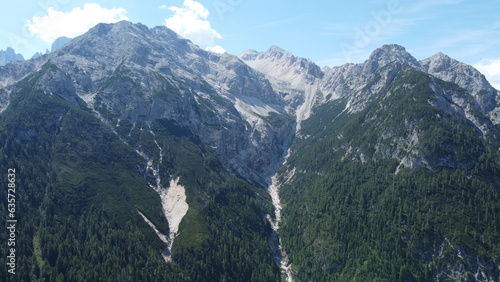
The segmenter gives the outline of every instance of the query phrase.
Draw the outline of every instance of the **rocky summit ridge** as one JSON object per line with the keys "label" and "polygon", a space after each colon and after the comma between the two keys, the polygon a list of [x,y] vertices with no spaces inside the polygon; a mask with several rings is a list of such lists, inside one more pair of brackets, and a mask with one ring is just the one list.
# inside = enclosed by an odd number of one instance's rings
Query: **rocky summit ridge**
{"label": "rocky summit ridge", "polygon": [[124,21],[114,24],[99,24],[52,53],[33,60],[10,64],[1,69],[2,108],[6,109],[9,94],[16,82],[36,71],[44,72],[37,86],[46,92],[60,95],[75,105],[80,98],[105,122],[114,128],[122,119],[133,123],[150,123],[156,119],[170,119],[190,129],[206,143],[213,147],[217,154],[230,171],[264,185],[271,171],[277,170],[278,160],[285,154],[287,143],[291,142],[296,122],[285,110],[286,103],[281,95],[273,90],[269,82],[260,74],[232,55],[207,52],[165,27],[149,28],[143,25]]}
{"label": "rocky summit ridge", "polygon": [[[40,87],[49,92],[63,91],[60,95],[73,102],[81,99],[111,126],[127,118],[131,123],[148,122],[160,118],[172,119],[189,128],[214,148],[219,156],[231,171],[262,184],[268,182],[272,171],[276,170],[295,133],[295,127],[311,115],[315,106],[333,100],[343,98],[348,99],[349,112],[360,112],[376,94],[387,87],[402,68],[409,67],[458,85],[474,97],[474,102],[468,110],[476,109],[486,116],[498,107],[498,93],[478,71],[443,54],[439,54],[419,62],[400,45],[385,45],[375,50],[365,62],[360,64],[348,64],[323,70],[312,61],[298,57],[274,45],[264,52],[247,50],[237,57],[229,54],[217,54],[205,51],[165,27],[148,28],[144,25],[124,21],[114,24],[100,24],[48,55],[32,60],[10,64],[0,69],[0,85],[2,89],[2,109],[6,108],[11,87],[25,76],[40,69],[50,63],[56,67],[49,79],[40,82]],[[210,108],[210,114],[203,113]],[[476,121],[478,127],[483,126]]]}
{"label": "rocky summit ridge", "polygon": [[[59,94],[75,104],[80,98],[104,121],[112,126],[123,120],[129,120],[132,124],[151,121],[160,118],[172,119],[189,128],[216,150],[217,154],[231,171],[261,184],[268,183],[273,171],[277,170],[298,126],[313,113],[315,107],[323,103],[338,99],[346,99],[349,112],[360,112],[379,93],[388,87],[401,69],[408,67],[458,85],[467,91],[474,99],[473,104],[467,104],[465,97],[455,99],[467,111],[477,110],[486,116],[498,107],[498,93],[477,70],[440,53],[419,62],[400,45],[385,45],[375,50],[365,62],[360,64],[348,64],[323,70],[311,60],[300,58],[276,46],[271,46],[265,53],[248,50],[237,56],[207,52],[165,27],[148,28],[144,25],[123,21],[115,24],[100,24],[51,53],[33,60],[12,63],[0,69],[0,80],[2,109],[7,108],[9,94],[13,85],[29,74],[42,69],[44,65],[50,64],[54,66],[53,73],[39,83],[40,89]],[[485,128],[485,124],[473,119],[478,128]]]}
{"label": "rocky summit ridge", "polygon": [[[364,63],[356,64],[351,63],[331,68],[322,69],[309,60],[294,57],[291,53],[276,47],[272,47],[268,50],[260,53],[252,50],[248,50],[239,55],[242,60],[267,76],[277,91],[287,88],[303,93],[294,99],[301,101],[302,112],[308,113],[298,117],[299,122],[309,116],[314,106],[323,102],[349,96],[349,99],[360,99],[359,92],[371,82],[375,76],[384,73],[387,84],[401,68],[408,67],[426,73],[444,81],[456,84],[465,90],[474,97],[475,105],[481,113],[486,115],[494,113],[499,104],[499,91],[492,86],[481,73],[471,66],[455,60],[446,55],[439,53],[429,58],[419,61],[414,57],[402,46],[394,44],[382,46],[374,51]],[[498,119],[492,117],[495,123],[498,123]]]}
{"label": "rocky summit ridge", "polygon": [[[100,24],[48,54],[26,61],[16,61],[0,67],[0,135],[6,140],[0,151],[31,173],[23,175],[32,186],[19,192],[26,200],[26,214],[42,214],[46,219],[22,218],[36,251],[32,255],[39,268],[32,268],[33,278],[49,269],[56,274],[66,268],[81,269],[98,244],[117,250],[103,256],[123,280],[134,280],[127,275],[147,268],[148,260],[120,254],[116,264],[106,259],[116,253],[129,252],[128,239],[149,236],[134,242],[135,254],[149,246],[147,258],[155,258],[154,250],[164,249],[164,274],[179,273],[179,281],[235,280],[278,281],[284,276],[305,280],[375,278],[398,281],[480,278],[495,280],[499,268],[495,255],[498,230],[487,221],[499,221],[498,195],[499,94],[476,69],[440,53],[420,62],[400,45],[385,45],[375,50],[365,62],[322,69],[311,61],[272,45],[266,52],[247,50],[238,56],[205,51],[166,27],[153,28],[124,21],[113,24]],[[89,240],[90,229],[122,233]],[[131,257],[139,268],[123,270],[122,257]],[[72,225],[83,231],[71,237],[64,229]],[[61,247],[50,239],[56,233],[65,240]],[[78,273],[92,280],[98,280],[97,273]],[[99,219],[108,216],[117,220],[115,226]],[[463,221],[449,223],[449,211]],[[76,265],[62,256],[82,258]],[[156,268],[148,266],[147,275],[156,276]],[[387,268],[369,269],[375,262]],[[70,247],[93,248],[90,252]],[[70,213],[72,220],[60,221]]]}

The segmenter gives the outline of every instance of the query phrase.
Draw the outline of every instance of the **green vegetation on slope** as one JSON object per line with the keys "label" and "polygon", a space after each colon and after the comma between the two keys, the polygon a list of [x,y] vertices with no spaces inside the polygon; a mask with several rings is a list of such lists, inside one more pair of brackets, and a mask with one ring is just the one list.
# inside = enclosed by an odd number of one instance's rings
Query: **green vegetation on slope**
{"label": "green vegetation on slope", "polygon": [[[177,125],[173,121],[159,120],[149,126],[122,121],[119,128],[120,138],[101,122],[79,101],[78,105],[68,102],[55,93],[46,93],[33,87],[46,68],[22,81],[13,92],[10,106],[0,117],[1,165],[0,183],[7,183],[7,168],[15,168],[17,173],[16,212],[18,223],[16,242],[17,267],[15,276],[8,274],[5,267],[0,268],[0,276],[13,281],[111,281],[238,281],[276,281],[280,279],[279,269],[273,262],[267,241],[270,228],[262,220],[263,214],[270,212],[269,199],[261,189],[228,174],[219,162],[190,131]],[[160,255],[165,246],[136,210],[143,212],[163,233],[168,234],[168,224],[162,213],[160,198],[147,182],[153,180],[146,170],[146,161],[136,153],[133,147],[140,147],[158,163],[159,146],[163,149],[164,159],[160,166],[162,185],[167,188],[170,176],[179,177],[186,188],[190,209],[180,227],[180,233],[174,244],[173,255],[174,263],[166,263]],[[0,217],[7,218],[7,189],[1,189]],[[1,247],[0,252],[0,263],[5,264],[8,249]]]}
{"label": "green vegetation on slope", "polygon": [[[448,275],[454,271],[467,272],[469,276],[481,269],[490,277],[499,277],[495,266],[500,258],[500,159],[498,131],[494,131],[483,137],[473,125],[455,116],[440,111],[430,103],[437,98],[429,87],[432,78],[415,71],[404,71],[396,78],[394,83],[371,104],[358,113],[349,114],[344,110],[346,102],[339,100],[318,107],[311,118],[303,122],[301,136],[293,144],[293,153],[282,175],[283,222],[280,230],[284,247],[291,259],[294,276],[298,281],[427,281],[435,279],[452,279]],[[431,168],[403,168],[395,157],[422,159],[429,163]],[[295,175],[288,182],[284,177],[290,169],[295,169]],[[410,142],[414,133],[418,142]]]}

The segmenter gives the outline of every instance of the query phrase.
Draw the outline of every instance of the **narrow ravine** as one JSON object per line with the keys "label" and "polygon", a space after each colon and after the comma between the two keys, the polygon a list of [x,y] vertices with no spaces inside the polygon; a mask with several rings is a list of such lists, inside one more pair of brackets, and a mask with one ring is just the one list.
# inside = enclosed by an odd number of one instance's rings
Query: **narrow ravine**
{"label": "narrow ravine", "polygon": [[[160,165],[163,161],[163,150],[157,141],[156,136],[152,129],[149,126],[149,132],[155,137],[153,141],[156,145],[158,149],[158,164],[155,164],[153,158],[150,157],[139,148],[134,148],[137,154],[147,161],[146,167],[146,171],[152,173],[155,182],[148,185],[159,194],[164,215],[167,220],[169,228],[169,235],[162,234],[154,224],[141,212],[137,210],[138,213],[144,220],[155,232],[159,238],[161,240],[167,244],[167,248],[162,252],[162,256],[166,262],[172,262],[171,253],[175,237],[178,235],[179,225],[189,208],[186,199],[185,188],[179,184],[179,177],[175,178],[171,175],[170,178],[169,187],[166,188],[161,185],[162,181],[160,174]],[[114,127],[101,116],[99,112],[93,109],[93,105],[90,105],[98,118],[104,123],[109,125],[109,127],[116,136],[125,144],[132,147],[134,147],[118,134]]]}
{"label": "narrow ravine", "polygon": [[[180,177],[175,178],[170,176],[169,186],[165,188],[161,185],[162,181],[160,174],[160,164],[163,160],[163,151],[155,137],[154,141],[159,150],[159,163],[155,166],[153,159],[147,157],[145,153],[137,149],[136,152],[147,161],[147,165],[146,170],[151,172],[155,181],[153,183],[149,183],[149,186],[159,194],[161,201],[163,213],[168,222],[169,230],[169,234],[168,236],[161,234],[158,230],[143,214],[138,211],[143,218],[155,231],[159,238],[167,244],[167,248],[161,253],[166,262],[172,262],[171,253],[175,237],[178,235],[180,223],[188,211],[189,207],[186,201],[186,197],[185,188],[179,184]],[[150,129],[150,133],[155,136],[154,132]]]}
{"label": "narrow ravine", "polygon": [[[269,215],[267,215],[267,219],[271,226],[273,231],[270,240],[270,244],[275,262],[280,265],[281,271],[283,275],[287,282],[293,282],[292,273],[292,265],[289,261],[288,256],[282,245],[281,239],[279,235],[279,229],[281,221],[281,210],[282,210],[280,194],[280,184],[278,180],[278,172],[271,179],[271,184],[268,188],[268,191],[272,199],[272,203],[275,209],[274,219]],[[290,154],[290,150],[287,155],[283,164],[284,165]]]}

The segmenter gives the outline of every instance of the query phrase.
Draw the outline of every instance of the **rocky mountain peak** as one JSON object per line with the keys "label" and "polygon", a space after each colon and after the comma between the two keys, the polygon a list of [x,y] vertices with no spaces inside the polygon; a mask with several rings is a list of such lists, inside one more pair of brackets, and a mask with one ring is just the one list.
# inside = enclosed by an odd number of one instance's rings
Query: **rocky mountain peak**
{"label": "rocky mountain peak", "polygon": [[[74,104],[80,99],[104,122],[118,132],[120,121],[147,126],[158,120],[174,120],[176,124],[193,132],[205,143],[213,147],[217,156],[229,171],[265,185],[269,174],[276,170],[285,151],[282,140],[290,141],[295,127],[293,118],[287,114],[282,96],[275,92],[262,74],[251,68],[234,55],[209,53],[165,27],[149,28],[143,25],[124,21],[113,24],[99,24],[84,34],[75,38],[54,52],[35,60],[23,62],[30,68],[0,68],[0,84],[8,86],[28,73],[38,70],[41,77],[39,89],[57,95]],[[44,69],[42,65],[51,66]]]}
{"label": "rocky mountain peak", "polygon": [[246,50],[237,56],[242,60],[245,61],[263,60],[270,61],[294,61],[298,59],[291,53],[277,46],[273,45],[263,52],[259,52],[254,50]]}
{"label": "rocky mountain peak", "polygon": [[106,35],[110,32],[119,32],[127,34],[140,32],[145,33],[149,33],[149,28],[141,23],[137,23],[135,24],[126,20],[110,24],[106,23],[102,23],[98,24],[94,27],[89,30],[88,35],[95,35],[102,36]]}
{"label": "rocky mountain peak", "polygon": [[447,55],[440,52],[420,62],[422,66],[427,72],[434,73],[440,72],[445,70],[449,68],[453,65],[455,65],[459,63],[459,62],[453,59]]}
{"label": "rocky mountain peak", "polygon": [[259,54],[260,53],[254,50],[249,49],[242,52],[242,53],[238,55],[239,58],[243,60],[255,60],[256,58]]}
{"label": "rocky mountain peak", "polygon": [[277,58],[286,57],[291,58],[295,58],[295,56],[291,53],[277,46],[273,45],[272,46],[268,48],[268,50],[264,53],[268,56],[272,56]]}
{"label": "rocky mountain peak", "polygon": [[409,53],[408,53],[404,47],[396,44],[389,45],[384,45],[373,52],[365,63],[364,70],[365,73],[373,73],[390,63],[394,63],[395,62],[400,63],[403,65],[408,65],[417,69],[421,69],[420,63]]}
{"label": "rocky mountain peak", "polygon": [[20,54],[15,53],[15,51],[13,48],[9,47],[8,46],[4,52],[4,50],[0,50],[0,66],[6,65],[7,64],[13,61],[23,61],[24,59],[24,57]]}
{"label": "rocky mountain peak", "polygon": [[497,106],[496,98],[499,94],[497,90],[486,80],[485,76],[473,67],[458,61],[440,52],[431,57],[424,60],[420,61],[423,71],[445,81],[454,83],[468,91],[476,100],[482,113],[485,114],[493,110]]}
{"label": "rocky mountain peak", "polygon": [[263,73],[279,88],[289,88],[299,90],[303,90],[305,84],[312,83],[315,79],[323,77],[323,73],[320,67],[310,60],[294,56],[293,54],[277,46],[271,46],[266,52],[259,52],[252,50],[248,50],[240,54],[238,57],[251,67]]}

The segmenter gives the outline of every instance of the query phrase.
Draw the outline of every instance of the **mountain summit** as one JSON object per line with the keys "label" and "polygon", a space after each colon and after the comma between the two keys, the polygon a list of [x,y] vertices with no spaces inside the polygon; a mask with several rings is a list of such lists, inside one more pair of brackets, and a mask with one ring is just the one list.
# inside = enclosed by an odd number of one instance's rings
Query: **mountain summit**
{"label": "mountain summit", "polygon": [[390,63],[398,63],[408,65],[416,69],[420,69],[420,64],[412,55],[407,52],[405,48],[399,45],[392,44],[394,45],[385,45],[377,49],[371,54],[369,58],[364,64],[364,72],[369,73],[373,73]]}
{"label": "mountain summit", "polygon": [[24,57],[20,54],[15,53],[14,49],[13,49],[9,47],[4,51],[5,50],[0,50],[0,66],[6,65],[7,64],[13,61],[20,61],[24,60]]}
{"label": "mountain summit", "polygon": [[[282,139],[291,140],[294,122],[285,109],[286,104],[282,97],[274,92],[265,78],[234,56],[226,54],[220,55],[207,52],[165,27],[149,28],[143,25],[125,21],[115,24],[100,24],[53,53],[29,63],[29,67],[16,72],[15,76],[3,75],[0,81],[14,81],[23,77],[20,72],[30,73],[38,67],[49,63],[57,67],[59,81],[54,80],[40,85],[45,91],[55,92],[48,85],[65,84],[74,90],[58,94],[75,103],[80,98],[106,123],[115,124],[121,120],[127,120],[134,124],[138,122],[150,123],[159,118],[173,119],[189,128],[214,148],[221,159],[230,170],[262,184],[266,183],[270,173],[277,169],[280,157],[286,150],[280,143]],[[268,118],[277,120],[275,126],[282,123],[283,127],[270,127]],[[274,144],[273,146],[259,146],[260,142]],[[235,144],[232,150],[226,144]],[[252,158],[254,163],[248,163]]]}
{"label": "mountain summit", "polygon": [[304,88],[306,83],[312,83],[316,78],[321,78],[323,74],[320,68],[310,60],[296,57],[289,52],[282,49],[276,46],[272,46],[265,52],[260,53],[252,50],[248,50],[239,55],[238,57],[254,68],[265,74],[274,80],[284,82],[289,82],[288,87],[292,89],[299,89]]}
{"label": "mountain summit", "polygon": [[[419,61],[399,45],[385,45],[374,51],[365,62],[321,69],[313,62],[274,46],[263,52],[248,50],[239,55],[209,53],[165,27],[149,27],[125,22],[98,25],[50,53],[32,60],[13,62],[0,68],[0,147],[2,170],[16,172],[0,175],[0,183],[16,183],[16,242],[16,257],[20,280],[227,281],[347,281],[355,280],[414,281],[452,280],[494,281],[499,279],[500,201],[500,130],[495,115],[499,110],[499,94],[476,69],[441,54]],[[8,205],[0,205],[0,214],[6,218],[12,212]],[[0,248],[0,261],[7,266],[6,248]],[[1,189],[0,197],[9,200],[8,189]],[[5,267],[0,270],[2,278],[8,275]]]}
{"label": "mountain summit", "polygon": [[429,58],[421,61],[422,68],[430,74],[446,81],[452,82],[467,90],[476,100],[483,114],[487,114],[497,107],[498,99],[498,90],[492,87],[491,85],[481,73],[470,65],[467,65],[455,60],[444,54],[439,53]]}

